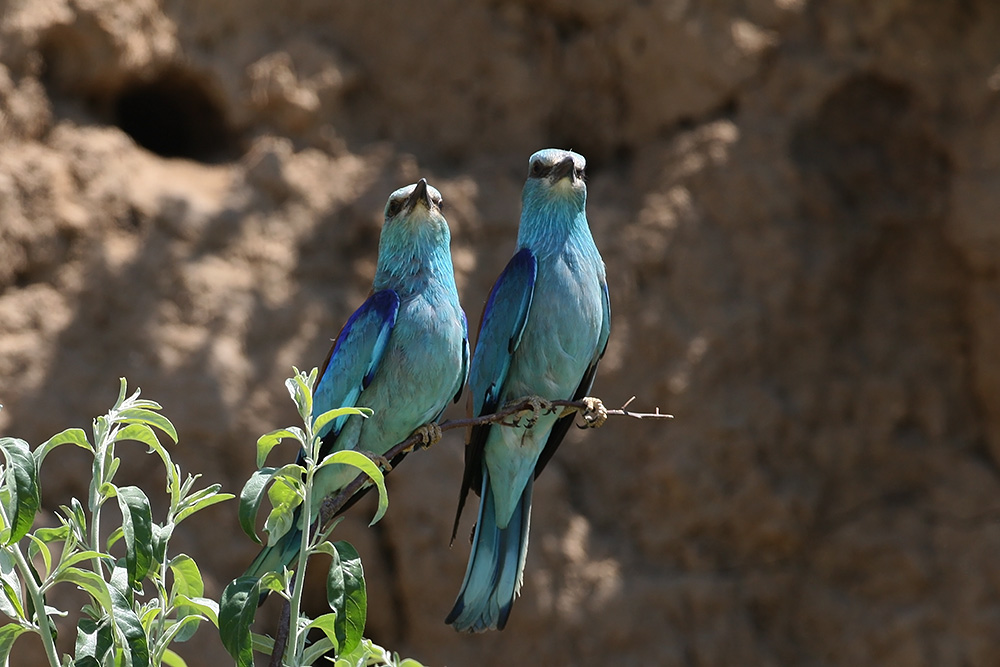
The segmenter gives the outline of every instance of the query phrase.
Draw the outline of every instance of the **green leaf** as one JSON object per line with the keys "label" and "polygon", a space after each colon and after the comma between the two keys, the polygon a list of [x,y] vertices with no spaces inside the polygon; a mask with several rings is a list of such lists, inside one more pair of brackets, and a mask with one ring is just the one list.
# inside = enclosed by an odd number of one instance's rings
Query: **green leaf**
{"label": "green leaf", "polygon": [[274,646],[274,640],[270,637],[256,633],[251,633],[252,643],[252,648],[253,650],[269,656],[272,654]]}
{"label": "green leaf", "polygon": [[186,554],[179,554],[170,560],[168,566],[174,575],[174,581],[171,590],[171,595],[182,595],[190,597],[201,597],[204,593],[204,585],[202,576],[195,560]]}
{"label": "green leaf", "polygon": [[106,548],[110,551],[115,544],[124,537],[124,528],[120,526],[114,529],[108,537],[106,541]]}
{"label": "green leaf", "polygon": [[3,594],[0,598],[0,612],[13,619],[27,619],[24,609],[24,602],[22,598],[22,590],[21,583],[14,559],[10,552],[3,549],[0,553],[0,584]]}
{"label": "green leaf", "polygon": [[124,595],[130,606],[134,608],[135,598],[133,589],[129,583],[128,574],[125,559],[122,558],[117,560],[112,568],[109,583],[109,589],[115,587]]}
{"label": "green leaf", "polygon": [[106,468],[105,479],[108,484],[110,485],[121,464],[121,459],[112,455],[114,449],[110,447],[105,451],[109,454],[108,463]]}
{"label": "green leaf", "polygon": [[41,445],[34,450],[33,455],[36,461],[36,465],[40,467],[44,459],[53,449],[64,444],[73,444],[77,446],[93,452],[93,448],[88,439],[86,434],[82,429],[76,428],[69,428],[51,437]]}
{"label": "green leaf", "polygon": [[316,418],[313,425],[313,433],[318,434],[322,433],[323,428],[330,422],[344,416],[357,415],[365,417],[369,417],[374,413],[370,408],[342,407],[325,412]]}
{"label": "green leaf", "polygon": [[119,412],[118,421],[124,423],[138,423],[145,424],[156,427],[168,436],[176,444],[178,437],[172,422],[160,413],[144,408],[127,408]]}
{"label": "green leaf", "polygon": [[378,522],[384,515],[388,507],[388,496],[385,485],[384,475],[377,465],[367,456],[355,450],[340,450],[329,455],[320,463],[319,468],[327,465],[340,464],[348,465],[357,468],[369,476],[376,486],[379,494],[378,507],[374,517],[368,526],[371,526]]}
{"label": "green leaf", "polygon": [[82,551],[75,551],[70,553],[64,552],[60,555],[60,559],[56,567],[56,571],[73,566],[83,561],[90,561],[96,559],[103,559],[110,562],[111,558],[106,555],[96,551],[90,550],[84,550]]}
{"label": "green leaf", "polygon": [[253,655],[250,627],[256,612],[259,594],[258,581],[255,577],[241,577],[231,582],[225,589],[221,597],[219,613],[219,622],[220,636],[223,644],[229,653],[235,660],[238,667],[253,667]]}
{"label": "green leaf", "polygon": [[185,605],[197,609],[200,613],[217,627],[219,623],[218,617],[219,615],[219,603],[210,598],[202,597],[190,597],[182,595],[178,595],[177,600]]}
{"label": "green leaf", "polygon": [[9,664],[9,657],[14,643],[18,636],[27,631],[27,628],[15,623],[11,623],[0,627],[0,664],[5,666]]}
{"label": "green leaf", "polygon": [[349,653],[355,649],[361,641],[366,623],[367,605],[366,587],[361,559],[356,549],[345,540],[333,543],[339,557],[333,559],[327,581],[327,595],[330,606],[337,612],[336,627],[336,635],[341,653]]}
{"label": "green leaf", "polygon": [[9,523],[9,534],[5,536],[3,544],[11,544],[17,542],[29,532],[40,504],[40,496],[37,479],[37,465],[27,443],[21,439],[5,437],[0,439],[0,447],[7,461],[3,484],[9,492],[9,498],[4,510]]}
{"label": "green leaf", "polygon": [[187,667],[187,663],[177,654],[168,648],[164,650],[162,657],[162,663],[168,667]]}
{"label": "green leaf", "polygon": [[255,528],[256,517],[267,486],[277,468],[265,467],[253,473],[244,486],[241,492],[238,514],[240,524],[245,533],[258,544],[262,543],[256,533]]}
{"label": "green leaf", "polygon": [[304,432],[299,427],[291,427],[287,429],[278,429],[261,436],[257,442],[256,464],[258,468],[262,467],[270,451],[284,439],[292,439],[297,440],[300,444],[300,448],[304,448],[306,443],[306,437]]}
{"label": "green leaf", "polygon": [[87,617],[81,618],[77,626],[77,634],[75,650],[76,659],[73,665],[81,667],[98,667],[104,663],[105,657],[114,647],[112,625],[110,616],[105,616],[99,622]]}
{"label": "green leaf", "polygon": [[179,494],[180,481],[178,472],[168,452],[159,441],[155,433],[149,425],[141,423],[131,423],[118,431],[115,437],[115,441],[136,441],[148,446],[147,453],[156,453],[160,458],[164,466],[168,479],[167,489],[172,498],[177,498]]}
{"label": "green leaf", "polygon": [[[290,529],[294,509],[301,501],[302,476],[306,470],[297,464],[288,464],[280,468],[264,468],[254,473],[245,485],[241,493],[239,515],[241,525],[246,533],[259,543],[254,528],[256,514],[262,499],[263,492],[267,490],[274,506],[265,523],[265,528],[269,534],[268,543],[272,544]],[[269,489],[267,485],[274,481]]]}
{"label": "green leaf", "polygon": [[70,498],[70,507],[61,506],[75,534],[78,541],[85,543],[87,538],[87,514],[81,503],[76,497]]}
{"label": "green leaf", "polygon": [[286,386],[288,389],[291,397],[295,403],[300,416],[304,423],[309,421],[312,413],[313,405],[313,397],[312,390],[315,379],[316,369],[312,369],[315,370],[308,376],[301,372],[296,373],[294,377],[286,380]]}
{"label": "green leaf", "polygon": [[[271,571],[265,573],[261,576],[259,586],[262,591],[267,590],[282,593],[289,587],[285,579],[284,573],[279,573]],[[289,596],[283,595],[287,598]]]}
{"label": "green leaf", "polygon": [[[143,627],[148,637],[153,624],[163,611],[162,607],[156,606],[150,606],[141,614],[140,619]],[[157,602],[150,602],[150,604],[158,604],[158,600]]]}
{"label": "green leaf", "polygon": [[336,643],[328,637],[323,637],[309,646],[303,651],[301,664],[306,665],[314,665],[327,654],[336,651]]}
{"label": "green leaf", "polygon": [[75,584],[90,594],[101,609],[111,610],[111,598],[106,581],[94,572],[73,567],[67,567],[58,571],[54,581],[58,582],[65,581]]}
{"label": "green leaf", "polygon": [[292,529],[295,519],[297,505],[281,503],[273,507],[266,520],[264,528],[268,535],[268,547],[273,546]]}
{"label": "green leaf", "polygon": [[153,524],[152,553],[154,561],[157,564],[165,562],[166,557],[167,544],[172,534],[172,525],[162,526],[158,524]]}
{"label": "green leaf", "polygon": [[343,568],[339,552],[330,542],[326,542],[317,547],[318,552],[328,553],[332,558],[326,581],[326,589],[328,606],[336,612],[342,614],[346,598],[346,592]]}
{"label": "green leaf", "polygon": [[285,506],[294,507],[300,504],[304,490],[304,485],[301,478],[293,475],[284,475],[276,474],[273,483],[268,489],[268,498],[273,507]]}
{"label": "green leaf", "polygon": [[382,647],[375,644],[369,639],[363,639],[353,651],[349,652],[342,652],[338,657],[335,663],[336,667],[361,667],[365,665],[394,665],[394,659],[392,655]]}
{"label": "green leaf", "polygon": [[139,587],[153,563],[153,539],[151,510],[148,498],[140,488],[135,486],[125,486],[118,488],[117,496],[123,519],[123,526],[126,549],[126,560],[129,584],[133,588]]}
{"label": "green leaf", "polygon": [[66,540],[69,534],[69,526],[65,524],[55,527],[42,527],[33,532],[33,536],[44,543],[49,543],[57,541],[62,541]]}
{"label": "green leaf", "polygon": [[29,560],[33,560],[36,556],[41,555],[45,568],[45,577],[48,577],[51,572],[52,566],[52,559],[51,552],[46,543],[42,540],[38,538],[35,534],[29,533],[28,537],[30,541],[28,548],[28,554]]}
{"label": "green leaf", "polygon": [[[169,566],[174,576],[170,598],[176,606],[176,613],[179,620],[192,615],[199,616],[201,611],[198,607],[191,605],[186,605],[178,601],[179,598],[200,598],[204,593],[204,583],[199,569],[196,562],[190,557],[183,553],[171,559]],[[181,642],[187,641],[194,633],[197,628],[197,623],[186,626],[184,634],[176,636],[176,641]]]}
{"label": "green leaf", "polygon": [[339,615],[336,611],[324,614],[311,621],[306,626],[306,630],[314,628],[321,630],[336,648],[338,640],[336,629],[336,622]]}
{"label": "green leaf", "polygon": [[189,638],[194,634],[200,623],[204,618],[199,615],[188,615],[169,626],[157,642],[159,648],[153,657],[153,664],[156,665],[161,661],[163,651],[174,641],[181,642],[186,641],[179,638],[182,636]]}
{"label": "green leaf", "polygon": [[174,517],[174,523],[178,524],[186,518],[195,513],[209,506],[234,498],[233,494],[220,492],[221,484],[214,484],[192,495],[182,502],[179,510]]}
{"label": "green leaf", "polygon": [[[148,667],[150,663],[150,655],[146,635],[140,620],[132,607],[131,596],[131,590],[120,588],[112,583],[108,588],[111,600],[112,621],[117,632],[123,639],[131,657],[131,667]],[[112,573],[112,582],[122,577]]]}
{"label": "green leaf", "polygon": [[[119,394],[115,404],[113,410],[120,408],[125,400],[127,389],[127,382],[125,377],[119,377],[120,385]],[[139,392],[138,388],[132,398],[137,398],[140,392]]]}

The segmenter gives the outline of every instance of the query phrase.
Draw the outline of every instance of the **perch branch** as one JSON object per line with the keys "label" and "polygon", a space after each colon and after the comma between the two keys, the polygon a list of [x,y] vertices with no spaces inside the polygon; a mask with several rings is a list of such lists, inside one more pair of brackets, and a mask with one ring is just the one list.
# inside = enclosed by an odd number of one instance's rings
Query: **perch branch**
{"label": "perch branch", "polygon": [[287,642],[290,631],[290,600],[283,597],[283,604],[278,623],[277,630],[269,663],[269,667],[281,667],[284,653],[287,645]]}
{"label": "perch branch", "polygon": [[[628,407],[635,399],[634,395],[618,409],[606,409],[598,398],[586,397],[580,400],[556,400],[550,401],[536,397],[524,397],[508,403],[504,408],[495,413],[472,418],[448,420],[437,424],[426,425],[417,430],[409,437],[389,450],[382,456],[377,458],[382,467],[391,470],[386,464],[401,455],[407,454],[419,446],[426,448],[436,443],[444,431],[460,428],[468,428],[493,423],[505,426],[519,426],[525,420],[524,426],[532,426],[541,414],[552,414],[559,410],[562,417],[579,412],[584,422],[579,428],[596,428],[602,426],[607,417],[622,416],[638,419],[672,419],[673,415],[661,413],[657,407],[653,413],[641,413],[629,411]],[[320,509],[320,525],[325,525],[347,504],[350,499],[369,483],[368,476],[361,472],[357,477],[344,487],[338,494],[325,498]],[[532,414],[526,417],[518,416],[526,412]]]}

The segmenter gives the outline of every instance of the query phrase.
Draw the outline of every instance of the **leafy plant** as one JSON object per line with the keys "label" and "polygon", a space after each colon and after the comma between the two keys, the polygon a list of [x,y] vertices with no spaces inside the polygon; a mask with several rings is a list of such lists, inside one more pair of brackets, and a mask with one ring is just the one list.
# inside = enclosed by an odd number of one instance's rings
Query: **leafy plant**
{"label": "leafy plant", "polygon": [[[73,427],[54,436],[33,451],[24,440],[0,437],[0,449],[5,457],[0,503],[0,611],[14,621],[0,627],[0,658],[6,665],[16,638],[29,631],[39,635],[51,667],[71,664],[89,667],[109,665],[182,667],[187,663],[169,647],[190,638],[203,620],[218,625],[218,604],[205,596],[202,577],[195,560],[184,554],[169,556],[169,542],[177,525],[202,509],[233,497],[216,484],[193,491],[197,475],[184,478],[159,440],[158,431],[176,443],[178,434],[157,403],[140,398],[139,389],[127,397],[127,383],[122,377],[118,399],[109,413],[94,420],[91,441],[83,430]],[[31,529],[40,506],[39,472],[44,460],[58,448],[69,443],[93,454],[92,473],[86,505],[75,498],[59,509],[58,527]],[[162,522],[154,522],[148,497],[140,487],[115,484],[121,460],[116,456],[116,445],[129,441],[139,442],[162,459],[170,505]],[[46,596],[57,584],[73,584],[90,595],[78,621],[74,656],[58,656],[53,618],[68,614],[46,604]],[[113,500],[120,511],[121,524],[105,536],[103,508]],[[123,550],[125,555],[116,557],[110,552]]]}
{"label": "leafy plant", "polygon": [[[222,596],[219,616],[222,641],[240,667],[252,667],[254,650],[270,655],[276,648],[275,641],[250,630],[262,591],[275,592],[288,606],[287,641],[277,643],[285,645],[280,664],[296,667],[313,664],[328,655],[336,655],[335,666],[393,665],[420,667],[420,663],[411,659],[401,660],[363,637],[367,610],[367,595],[361,560],[353,546],[343,541],[333,542],[328,539],[340,519],[335,519],[327,525],[301,531],[301,543],[294,569],[266,575],[260,579],[243,576],[229,583]],[[313,417],[313,392],[318,372],[315,367],[307,374],[294,368],[296,374],[285,382],[305,427],[288,427],[264,435],[257,441],[257,462],[258,468],[245,485],[240,498],[240,521],[247,535],[260,544],[253,524],[266,491],[272,508],[265,523],[269,544],[273,545],[292,528],[295,521],[307,529],[316,522],[313,481],[319,470],[328,465],[342,464],[355,467],[368,476],[379,492],[378,507],[370,526],[382,518],[389,505],[382,470],[364,454],[351,450],[336,451],[320,458],[322,439],[317,435],[332,421],[355,415],[369,416],[372,410],[364,408],[339,408]],[[307,562],[316,554],[325,554],[331,558],[326,587],[327,599],[331,611],[311,620],[301,608]],[[283,439],[296,440],[300,449],[299,461],[278,468],[263,466],[269,452]],[[315,641],[307,641],[311,631]]]}

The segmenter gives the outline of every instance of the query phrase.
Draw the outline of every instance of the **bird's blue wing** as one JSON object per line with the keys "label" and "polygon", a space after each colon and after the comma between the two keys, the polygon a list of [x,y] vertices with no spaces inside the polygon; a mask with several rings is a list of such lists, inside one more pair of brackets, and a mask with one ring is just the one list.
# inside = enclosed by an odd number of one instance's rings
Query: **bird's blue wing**
{"label": "bird's blue wing", "polygon": [[495,411],[510,365],[513,353],[519,345],[531,304],[537,270],[537,261],[532,252],[526,247],[514,255],[494,285],[484,309],[475,351],[471,362],[469,383],[472,394],[473,411],[476,416]]}
{"label": "bird's blue wing", "polygon": [[[381,290],[371,295],[349,318],[334,343],[321,370],[318,383],[314,393],[314,416],[341,407],[354,407],[361,393],[370,383],[379,365],[394,326],[400,303],[398,295],[392,290]],[[333,441],[346,419],[342,417],[328,424],[320,435],[324,437],[323,455],[333,450]]]}
{"label": "bird's blue wing", "polygon": [[[512,257],[494,285],[484,309],[475,350],[469,368],[470,404],[475,416],[496,412],[514,352],[520,343],[531,305],[537,271],[537,261],[530,249],[524,248]],[[452,538],[454,537],[469,488],[478,493],[482,484],[482,465],[483,451],[490,428],[488,424],[471,428],[465,452],[465,469]]]}
{"label": "bird's blue wing", "polygon": [[[606,350],[610,334],[611,316],[609,291],[606,280],[601,282],[602,294],[602,301],[603,317],[601,330],[596,355],[593,361],[593,365],[596,371],[596,363],[603,357]],[[593,378],[590,379],[592,384]]]}
{"label": "bird's blue wing", "polygon": [[459,381],[454,398],[454,402],[458,402],[461,397],[463,390],[468,378],[470,358],[470,352],[468,336],[468,325],[465,311],[460,309],[463,329],[463,336],[462,363]]}

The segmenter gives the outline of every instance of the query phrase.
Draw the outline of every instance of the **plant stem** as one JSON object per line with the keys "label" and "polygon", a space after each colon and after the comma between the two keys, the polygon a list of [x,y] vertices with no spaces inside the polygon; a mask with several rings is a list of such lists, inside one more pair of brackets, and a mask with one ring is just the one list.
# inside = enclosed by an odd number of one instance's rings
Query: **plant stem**
{"label": "plant stem", "polygon": [[[117,415],[114,408],[105,417],[96,419],[94,426],[94,462],[89,494],[89,509],[91,513],[90,529],[90,549],[101,554],[104,550],[100,546],[101,511],[102,501],[101,488],[105,480],[106,469],[105,464],[107,460],[106,451],[113,441],[113,435],[109,440],[108,436]],[[99,558],[93,558],[92,565],[94,572],[100,576],[104,576],[103,567]]]}
{"label": "plant stem", "polygon": [[25,586],[34,606],[37,626],[47,656],[52,667],[61,667],[55,645],[49,620],[45,612],[44,597],[36,582],[32,570],[17,544],[10,546],[10,550],[14,557],[22,576]]}
{"label": "plant stem", "polygon": [[288,634],[288,645],[294,665],[297,663],[298,657],[304,649],[304,633],[300,632],[299,623],[301,603],[305,585],[305,569],[310,554],[311,528],[313,520],[312,513],[312,490],[318,446],[313,435],[312,426],[312,414],[306,420],[306,445],[310,454],[309,459],[306,463],[306,473],[303,491],[302,513],[300,518],[301,526],[300,547],[298,557],[298,563],[294,578],[293,591],[289,603]]}
{"label": "plant stem", "polygon": [[[156,585],[160,609],[156,624],[156,633],[152,632],[153,628],[147,633],[151,644],[158,644],[165,632],[168,613],[171,611],[166,588],[167,577],[169,568],[168,563],[170,559],[166,557],[167,549],[165,544],[163,551],[164,556],[163,561],[160,565],[160,581]],[[174,512],[172,507],[168,513],[166,525],[168,536],[172,535]],[[162,650],[157,646],[157,653]]]}

